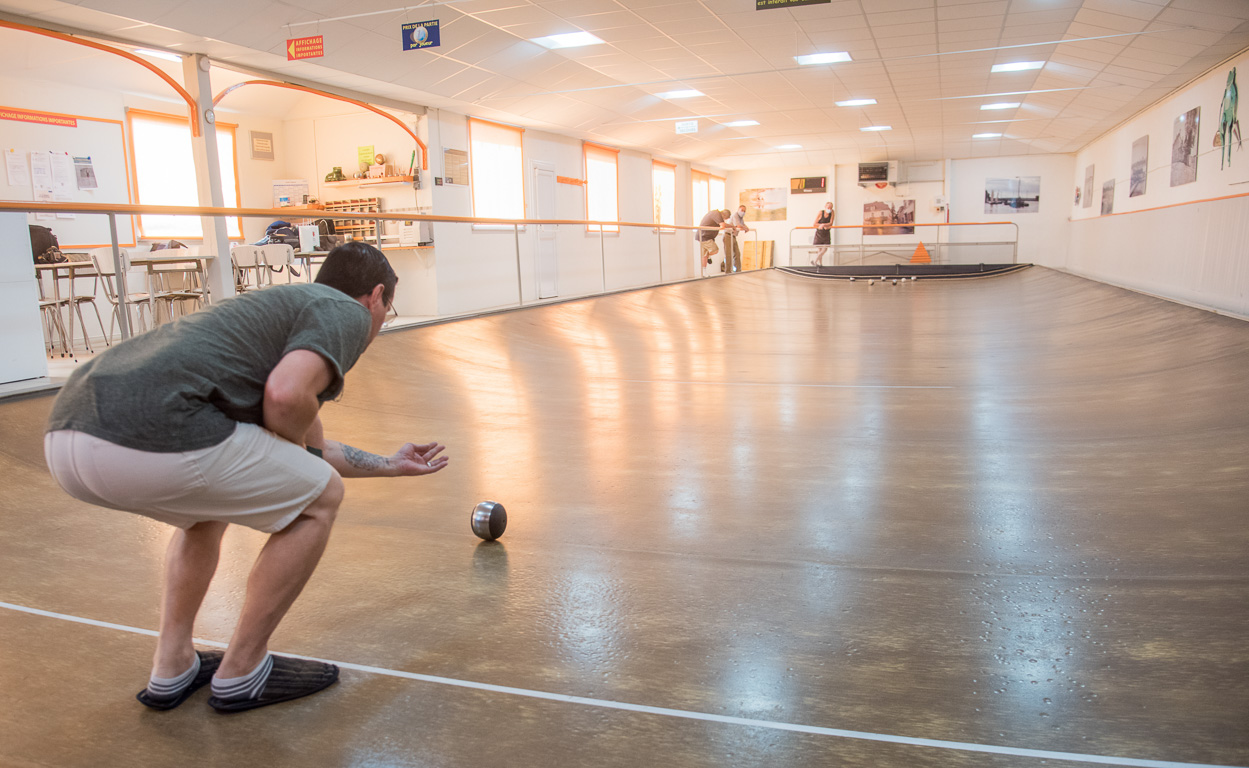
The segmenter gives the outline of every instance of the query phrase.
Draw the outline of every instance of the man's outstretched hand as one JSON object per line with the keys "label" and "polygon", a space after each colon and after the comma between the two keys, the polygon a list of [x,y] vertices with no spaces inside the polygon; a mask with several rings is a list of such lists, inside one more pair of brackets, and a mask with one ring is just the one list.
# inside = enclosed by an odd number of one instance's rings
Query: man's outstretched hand
{"label": "man's outstretched hand", "polygon": [[398,476],[411,476],[432,474],[444,468],[450,462],[448,457],[439,455],[446,447],[437,443],[420,444],[406,443],[390,458],[392,464]]}

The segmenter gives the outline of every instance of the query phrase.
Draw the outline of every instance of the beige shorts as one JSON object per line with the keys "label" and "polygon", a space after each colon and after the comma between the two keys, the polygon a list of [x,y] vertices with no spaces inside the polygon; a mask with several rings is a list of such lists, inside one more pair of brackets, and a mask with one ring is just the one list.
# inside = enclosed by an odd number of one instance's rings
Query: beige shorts
{"label": "beige shorts", "polygon": [[239,424],[229,439],[206,449],[177,453],[146,452],[123,447],[85,433],[69,430],[54,431],[45,434],[45,456],[53,477],[67,493],[80,500],[103,507],[132,512],[185,529],[206,520],[234,523],[272,534],[282,530],[324,491],[335,470],[324,460],[254,424]]}
{"label": "beige shorts", "polygon": [[705,263],[707,259],[719,252],[719,248],[715,239],[709,240],[700,240],[700,249],[701,255]]}

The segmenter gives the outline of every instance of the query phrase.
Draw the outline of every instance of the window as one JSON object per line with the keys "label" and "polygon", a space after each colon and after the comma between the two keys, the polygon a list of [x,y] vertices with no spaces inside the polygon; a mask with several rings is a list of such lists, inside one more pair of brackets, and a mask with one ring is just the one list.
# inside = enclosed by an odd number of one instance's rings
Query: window
{"label": "window", "polygon": [[[619,221],[618,192],[618,150],[586,142],[584,146],[584,156],[586,179],[586,216],[589,221]],[[619,232],[619,227],[614,225],[602,225],[604,232]],[[587,231],[596,232],[600,230],[600,225],[587,225]]]}
{"label": "window", "polygon": [[661,225],[675,225],[675,165],[653,160],[652,166],[654,223]]}
{"label": "window", "polygon": [[697,225],[708,212],[714,209],[721,210],[725,208],[725,179],[699,171],[692,171],[692,208],[693,224]]}
{"label": "window", "polygon": [[[133,110],[127,110],[127,121],[129,129],[131,156],[134,166],[135,202],[148,205],[199,206],[200,202],[193,153],[190,125],[186,117]],[[199,239],[203,237],[202,221],[198,216],[138,215],[139,237],[154,239]],[[239,196],[236,168],[234,124],[216,123],[216,129],[224,207],[237,207]],[[242,239],[240,217],[226,218],[228,236],[232,239]]]}
{"label": "window", "polygon": [[477,119],[469,118],[470,158],[473,216],[483,218],[520,219],[525,218],[525,198],[522,141],[523,129]]}

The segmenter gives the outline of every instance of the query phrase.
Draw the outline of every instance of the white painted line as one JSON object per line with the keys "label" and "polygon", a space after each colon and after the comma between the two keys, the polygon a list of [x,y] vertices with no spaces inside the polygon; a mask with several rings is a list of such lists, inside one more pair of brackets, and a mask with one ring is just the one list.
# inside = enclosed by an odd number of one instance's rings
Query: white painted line
{"label": "white painted line", "polygon": [[[373,674],[437,684],[580,705],[709,722],[836,737],[961,751],[1026,757],[1138,768],[1242,768],[1246,767],[1083,754],[909,737],[720,715],[598,699],[454,679],[288,653],[281,655],[336,664],[342,668]],[[0,608],[60,620],[154,637],[158,635],[157,631],[61,614],[0,601]],[[224,649],[227,643],[197,639],[195,643]]]}
{"label": "white painted line", "polygon": [[954,389],[954,386],[864,385],[834,384],[802,383],[776,382],[739,382],[717,381],[663,380],[638,380],[618,379],[614,381],[627,383],[702,385],[729,386],[750,386],[783,388],[790,387],[854,389]]}

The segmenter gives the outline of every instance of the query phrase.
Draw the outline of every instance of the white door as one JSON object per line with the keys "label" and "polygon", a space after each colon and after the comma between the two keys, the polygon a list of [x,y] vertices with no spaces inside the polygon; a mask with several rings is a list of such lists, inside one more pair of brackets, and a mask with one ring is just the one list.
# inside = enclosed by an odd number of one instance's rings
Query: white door
{"label": "white door", "polygon": [[[558,262],[556,250],[557,225],[535,225],[537,233],[536,242],[536,272],[539,299],[557,297]],[[541,219],[556,219],[556,177],[553,167],[549,164],[535,161],[533,165],[534,195],[536,205],[535,217]]]}

